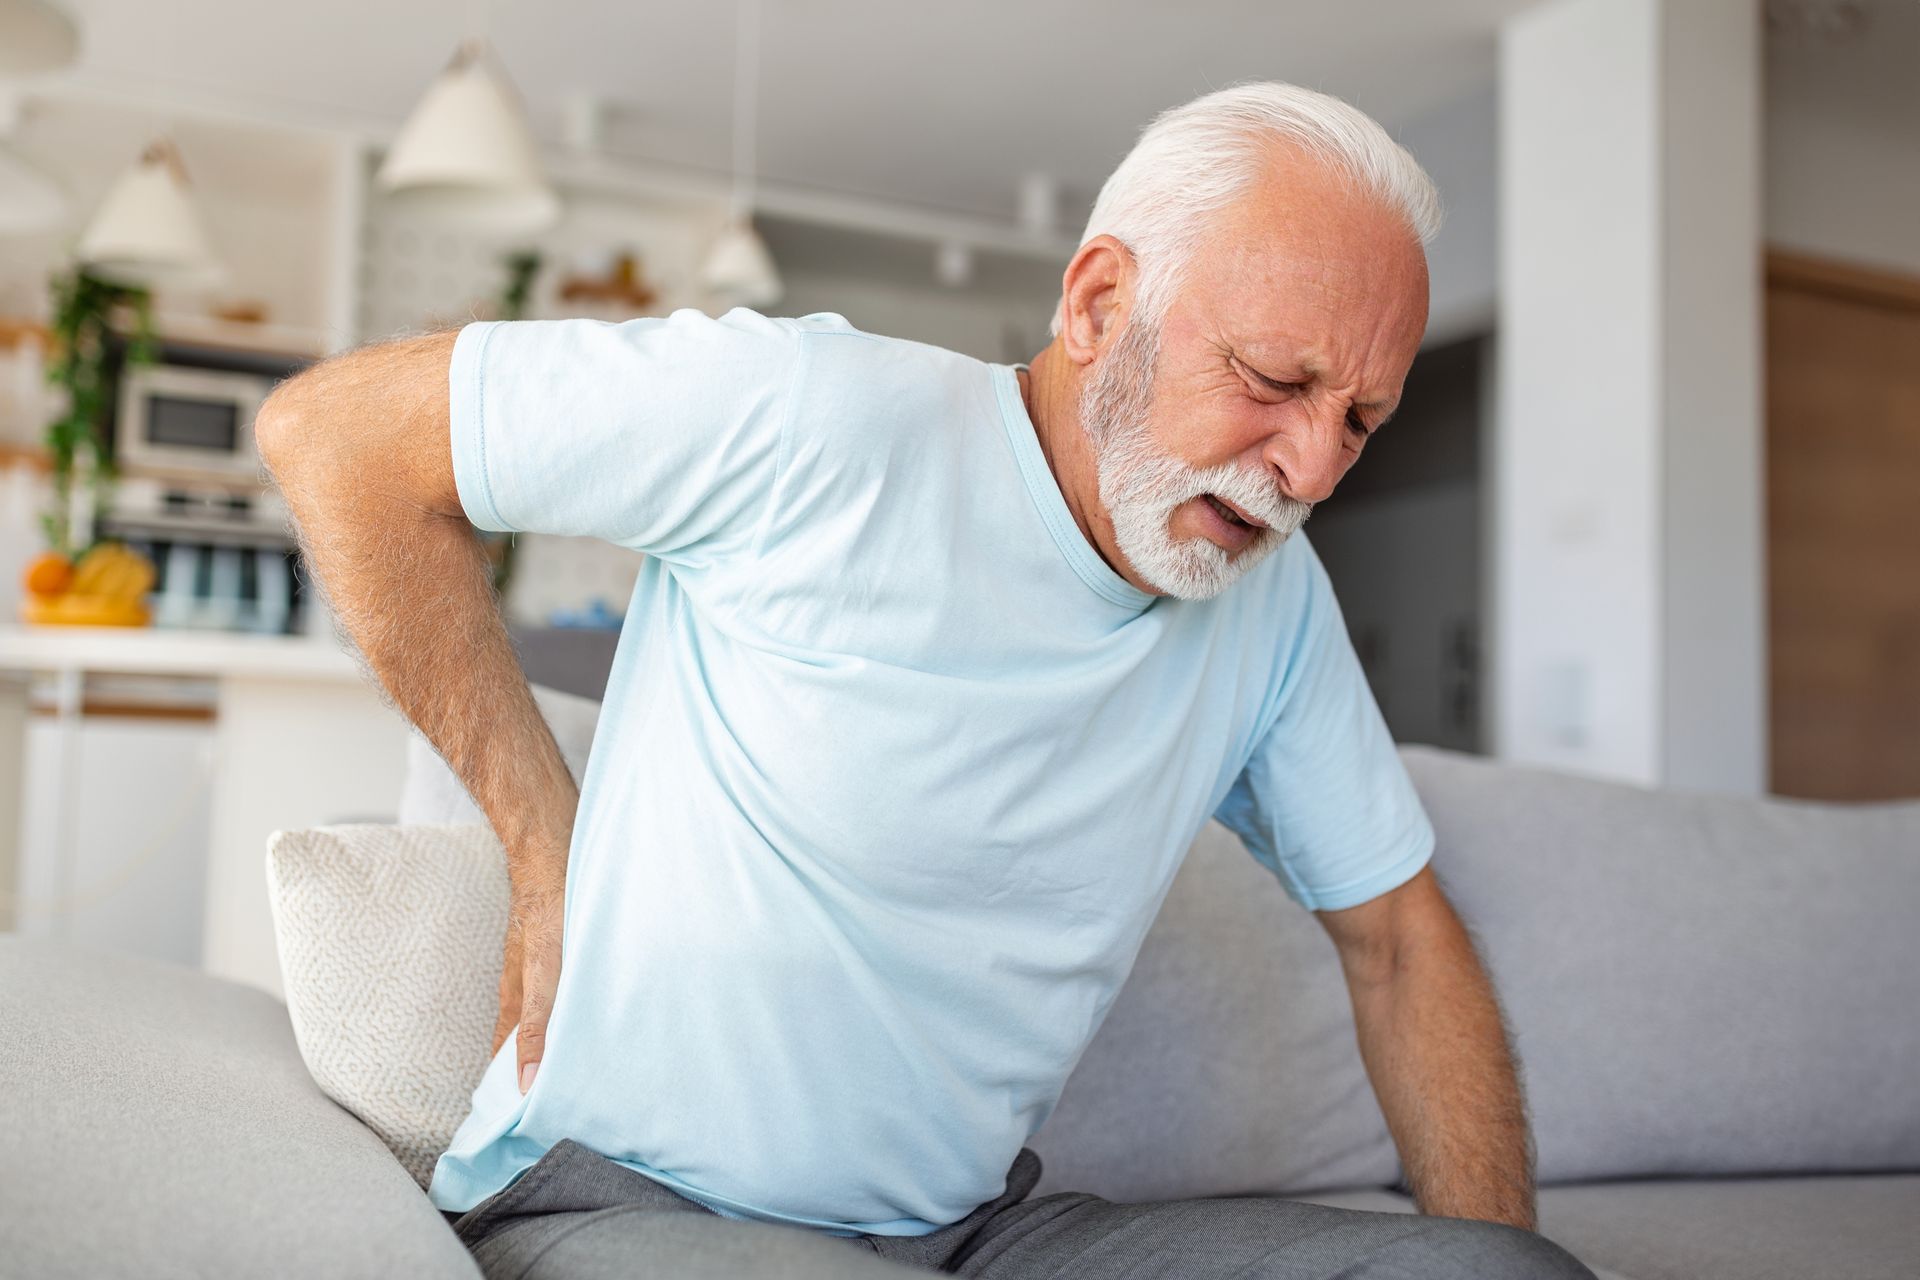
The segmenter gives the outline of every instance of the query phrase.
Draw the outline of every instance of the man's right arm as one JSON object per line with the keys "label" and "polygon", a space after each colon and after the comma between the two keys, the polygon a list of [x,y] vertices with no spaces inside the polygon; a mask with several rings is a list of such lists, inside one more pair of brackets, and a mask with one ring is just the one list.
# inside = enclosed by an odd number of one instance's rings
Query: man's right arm
{"label": "man's right arm", "polygon": [[307,565],[352,645],[387,698],[422,732],[463,782],[506,847],[513,900],[500,987],[500,1012],[493,1042],[496,1050],[517,1024],[517,1076],[524,1091],[540,1058],[559,974],[565,874],[578,790],[528,687],[493,594],[487,561],[459,501],[451,456],[448,372],[456,331],[364,347],[323,362],[281,385],[260,409],[256,442],[288,505]]}

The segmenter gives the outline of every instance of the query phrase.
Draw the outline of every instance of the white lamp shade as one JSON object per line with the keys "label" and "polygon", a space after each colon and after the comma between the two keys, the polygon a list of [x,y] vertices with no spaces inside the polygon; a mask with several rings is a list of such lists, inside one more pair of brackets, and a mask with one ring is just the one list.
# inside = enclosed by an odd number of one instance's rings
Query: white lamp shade
{"label": "white lamp shade", "polygon": [[508,86],[490,68],[478,47],[468,46],[430,86],[396,138],[377,177],[378,186],[408,210],[458,227],[504,235],[524,234],[548,227],[560,216],[560,201],[545,179],[532,133]]}
{"label": "white lamp shade", "polygon": [[69,66],[76,58],[79,45],[78,31],[72,19],[45,0],[0,0],[0,75],[32,75]]}
{"label": "white lamp shade", "polygon": [[20,234],[47,230],[59,225],[67,215],[67,201],[65,195],[51,179],[5,147],[0,145],[0,234]]}
{"label": "white lamp shade", "polygon": [[144,286],[197,286],[214,284],[225,275],[211,248],[201,217],[193,202],[184,171],[171,145],[163,142],[152,147],[117,179],[82,236],[76,252],[79,260],[101,277]]}
{"label": "white lamp shade", "polygon": [[703,268],[702,279],[710,291],[725,304],[761,308],[776,304],[784,294],[784,288],[769,250],[748,219],[740,217],[729,224],[711,250]]}

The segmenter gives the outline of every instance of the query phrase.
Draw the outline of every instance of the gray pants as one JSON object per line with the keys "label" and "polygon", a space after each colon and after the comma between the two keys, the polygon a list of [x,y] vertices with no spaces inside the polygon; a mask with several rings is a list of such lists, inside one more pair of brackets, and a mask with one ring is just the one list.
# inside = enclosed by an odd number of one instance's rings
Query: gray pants
{"label": "gray pants", "polygon": [[1260,1195],[1121,1205],[1076,1192],[1026,1199],[1041,1174],[1039,1158],[1023,1148],[1010,1170],[1005,1193],[957,1222],[920,1237],[838,1237],[806,1229],[731,1220],[569,1140],[556,1145],[512,1185],[461,1215],[447,1215],[489,1280],[607,1280],[644,1277],[707,1280],[898,1280],[932,1271],[999,1280],[1118,1280],[1128,1278],[1275,1280],[1593,1280],[1593,1274],[1564,1250],[1535,1234],[1484,1222],[1338,1209]]}

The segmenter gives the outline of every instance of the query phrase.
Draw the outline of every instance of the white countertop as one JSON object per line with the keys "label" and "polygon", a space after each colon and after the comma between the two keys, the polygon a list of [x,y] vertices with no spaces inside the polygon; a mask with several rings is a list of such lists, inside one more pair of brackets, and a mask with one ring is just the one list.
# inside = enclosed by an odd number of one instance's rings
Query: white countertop
{"label": "white countertop", "polygon": [[0,670],[31,671],[75,670],[143,674],[361,682],[364,678],[354,659],[330,635],[323,638],[133,627],[39,626],[0,623]]}

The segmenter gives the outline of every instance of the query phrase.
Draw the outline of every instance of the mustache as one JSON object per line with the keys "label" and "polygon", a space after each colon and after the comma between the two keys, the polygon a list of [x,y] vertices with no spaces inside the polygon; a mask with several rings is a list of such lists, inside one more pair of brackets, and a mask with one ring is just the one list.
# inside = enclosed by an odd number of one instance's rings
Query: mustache
{"label": "mustache", "polygon": [[1191,472],[1187,487],[1194,487],[1188,498],[1211,494],[1227,501],[1284,537],[1302,526],[1313,511],[1313,504],[1296,499],[1279,492],[1271,476],[1228,464],[1221,467]]}

